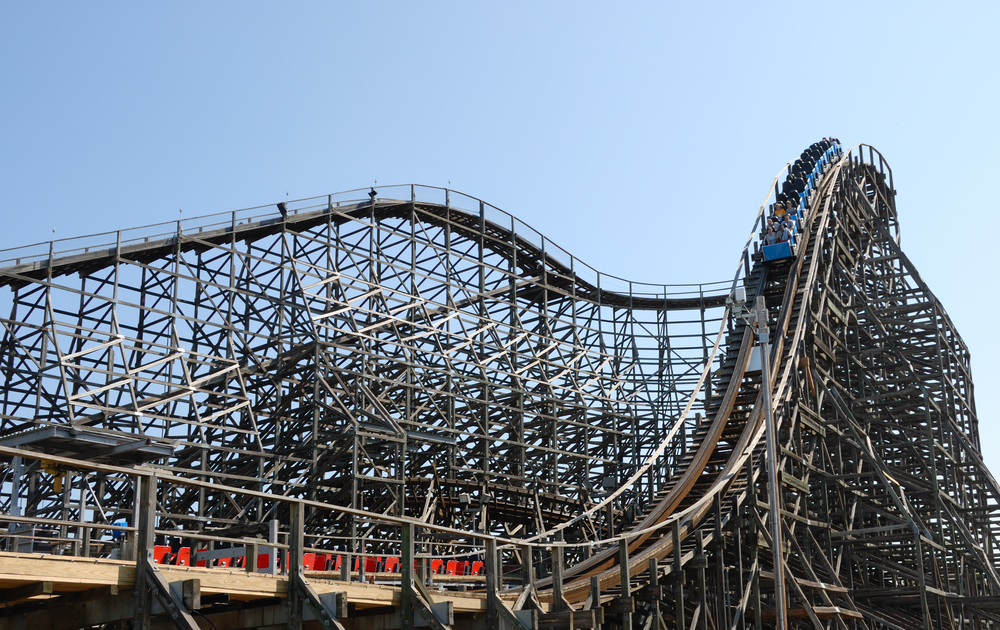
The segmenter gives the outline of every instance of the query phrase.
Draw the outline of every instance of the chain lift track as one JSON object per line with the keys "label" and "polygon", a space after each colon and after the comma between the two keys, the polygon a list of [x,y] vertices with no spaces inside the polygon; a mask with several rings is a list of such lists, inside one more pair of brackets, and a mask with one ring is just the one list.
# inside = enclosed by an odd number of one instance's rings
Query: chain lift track
{"label": "chain lift track", "polygon": [[[380,617],[373,628],[689,628],[738,630],[775,627],[775,573],[783,575],[788,627],[849,630],[1000,629],[1000,487],[982,462],[968,348],[901,248],[891,169],[871,146],[829,151],[809,188],[793,258],[764,262],[758,236],[781,173],[763,203],[732,282],[670,286],[630,282],[593,270],[515,218],[473,197],[422,186],[383,187],[281,204],[282,215],[260,208],[0,252],[0,473],[0,546],[0,593],[18,594],[3,566],[11,556],[33,552],[140,560],[135,589],[144,595],[124,614],[141,628],[157,623],[156,600],[177,627],[206,627],[238,604],[222,602],[195,618],[146,557],[157,535],[209,550],[270,543],[272,560],[287,548],[295,568],[304,551],[402,558],[403,573],[379,578],[399,586],[394,616]],[[307,608],[324,628],[367,628],[355,604],[331,605],[313,581],[288,566],[287,625],[300,628]],[[426,564],[433,558],[483,560],[485,581],[452,586],[485,597],[484,615],[443,611]],[[777,428],[781,551],[773,554],[763,421],[767,399]],[[736,286],[767,305],[770,395],[763,393],[758,345],[745,308],[732,300]],[[61,604],[61,596],[18,610],[29,617]],[[344,562],[335,579],[363,581]]]}

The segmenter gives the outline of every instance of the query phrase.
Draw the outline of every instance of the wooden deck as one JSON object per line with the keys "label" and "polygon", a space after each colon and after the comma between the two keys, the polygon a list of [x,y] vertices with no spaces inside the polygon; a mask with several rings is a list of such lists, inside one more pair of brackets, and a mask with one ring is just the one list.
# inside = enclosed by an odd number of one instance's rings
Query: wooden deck
{"label": "wooden deck", "polygon": [[[18,553],[0,552],[0,595],[5,607],[4,616],[0,617],[0,630],[19,628],[68,628],[130,619],[133,613],[131,591],[135,583],[136,563],[129,561]],[[209,568],[162,565],[157,567],[170,584],[197,580],[201,598],[209,602],[228,598],[230,605],[221,607],[202,607],[196,619],[202,627],[215,629],[278,626],[286,625],[284,600],[288,592],[288,576],[250,573],[234,568]],[[347,628],[364,619],[363,628],[398,629],[398,611],[401,599],[401,588],[388,584],[339,581],[333,572],[307,572],[305,577],[319,595],[342,593],[349,612],[362,615],[354,619],[341,619]],[[480,592],[463,592],[451,590],[431,590],[435,603],[450,602],[456,616],[473,617],[486,611],[485,596]],[[435,582],[443,584],[463,581],[471,585],[478,580],[470,576],[435,576]],[[378,583],[399,580],[399,574],[378,574],[367,576]]]}

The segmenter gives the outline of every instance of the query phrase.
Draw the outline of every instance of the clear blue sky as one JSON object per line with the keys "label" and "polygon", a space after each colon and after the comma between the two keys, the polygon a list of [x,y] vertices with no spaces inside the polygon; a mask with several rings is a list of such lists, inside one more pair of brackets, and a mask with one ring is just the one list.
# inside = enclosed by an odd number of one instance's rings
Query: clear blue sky
{"label": "clear blue sky", "polygon": [[181,207],[186,217],[361,187],[375,182],[443,184],[480,197],[518,216],[597,269],[643,282],[697,282],[729,278],[769,181],[784,163],[823,135],[837,135],[845,145],[868,142],[882,151],[894,169],[904,248],[944,304],[971,348],[984,451],[991,470],[1000,475],[1000,337],[997,331],[1000,255],[997,193],[999,4],[995,3],[866,2],[698,3],[498,3],[382,2],[44,3],[0,2],[0,186],[3,202],[0,249],[61,237],[175,219]]}

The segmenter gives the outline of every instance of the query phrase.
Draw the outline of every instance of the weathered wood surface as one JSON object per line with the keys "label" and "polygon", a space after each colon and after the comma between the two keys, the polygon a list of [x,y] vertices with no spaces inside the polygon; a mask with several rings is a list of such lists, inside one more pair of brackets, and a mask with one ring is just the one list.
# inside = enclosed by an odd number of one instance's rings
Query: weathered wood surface
{"label": "weathered wood surface", "polygon": [[[135,563],[128,561],[0,552],[0,588],[8,589],[41,582],[52,582],[54,592],[84,591],[104,586],[115,586],[121,589],[131,589],[135,581]],[[286,577],[266,574],[249,574],[241,569],[225,568],[180,567],[163,565],[158,568],[169,583],[198,578],[202,595],[227,594],[234,600],[247,600],[287,596],[288,582]],[[398,606],[400,602],[400,589],[396,586],[332,580],[307,572],[306,577],[317,593],[346,592],[348,603],[360,608]],[[485,612],[485,598],[479,592],[431,591],[435,602],[452,602],[457,613]],[[387,577],[396,574],[383,574]]]}

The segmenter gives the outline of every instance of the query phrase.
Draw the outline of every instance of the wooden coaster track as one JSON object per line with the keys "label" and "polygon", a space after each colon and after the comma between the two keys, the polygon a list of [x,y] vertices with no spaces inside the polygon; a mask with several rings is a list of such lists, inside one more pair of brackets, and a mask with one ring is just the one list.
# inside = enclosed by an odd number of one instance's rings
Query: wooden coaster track
{"label": "wooden coaster track", "polygon": [[[155,624],[157,600],[179,628],[199,624],[144,557],[158,535],[213,556],[258,557],[257,546],[289,553],[276,582],[240,582],[241,602],[220,600],[202,613],[222,626],[282,593],[295,613],[283,618],[289,626],[434,628],[489,627],[773,628],[776,571],[785,577],[789,626],[821,629],[1000,628],[1000,487],[981,461],[968,351],[946,313],[900,248],[891,170],[877,151],[863,144],[848,153],[828,152],[805,199],[794,258],[765,262],[757,237],[769,202],[762,205],[733,282],[671,287],[627,282],[591,269],[512,217],[476,199],[425,187],[384,188],[367,201],[357,191],[287,204],[284,217],[258,209],[0,253],[0,307],[7,309],[0,355],[5,386],[0,407],[0,455],[6,463],[0,498],[8,522],[0,583],[24,615],[71,604],[82,585],[31,581],[30,552],[120,559],[138,568],[120,587],[145,592],[149,603],[120,604],[105,621]],[[365,569],[306,575],[299,569],[304,553],[401,558],[403,571],[376,574],[389,590],[364,590]],[[770,392],[762,392],[755,334],[731,298],[737,285],[766,304],[772,340]],[[779,514],[769,508],[763,419],[766,399],[779,427]],[[435,577],[423,564],[433,558],[482,558],[482,574]],[[776,568],[769,529],[776,517],[783,533],[782,566]],[[124,603],[105,590],[111,564],[93,585],[92,596]],[[208,597],[222,597],[209,567],[200,577]]]}

